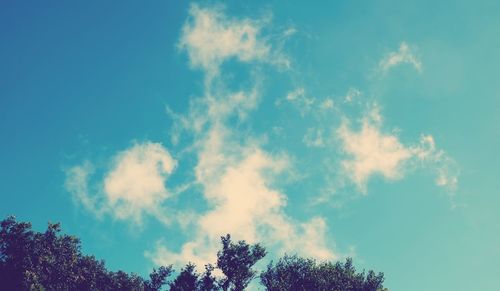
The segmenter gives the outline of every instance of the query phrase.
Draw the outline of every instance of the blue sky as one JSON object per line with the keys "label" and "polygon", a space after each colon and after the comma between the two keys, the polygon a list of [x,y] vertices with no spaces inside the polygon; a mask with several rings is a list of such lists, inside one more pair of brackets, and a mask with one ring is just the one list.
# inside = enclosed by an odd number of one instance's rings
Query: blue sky
{"label": "blue sky", "polygon": [[47,221],[60,221],[67,232],[81,237],[84,250],[106,260],[110,268],[145,274],[156,265],[213,262],[220,235],[230,233],[237,239],[263,243],[269,251],[268,260],[289,252],[329,261],[352,256],[358,267],[385,272],[389,290],[495,290],[500,288],[500,206],[498,170],[500,141],[500,82],[496,81],[500,64],[499,3],[484,1],[430,1],[314,2],[285,1],[177,2],[96,1],[49,3],[11,1],[0,4],[0,178],[0,215],[13,214],[42,230]]}

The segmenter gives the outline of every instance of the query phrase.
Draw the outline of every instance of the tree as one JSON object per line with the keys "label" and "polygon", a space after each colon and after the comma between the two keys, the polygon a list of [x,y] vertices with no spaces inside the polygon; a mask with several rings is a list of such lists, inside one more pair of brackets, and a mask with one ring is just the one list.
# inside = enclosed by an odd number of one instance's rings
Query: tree
{"label": "tree", "polygon": [[172,271],[171,267],[161,267],[151,273],[149,280],[145,280],[138,275],[126,273],[122,271],[112,272],[106,269],[103,261],[96,260],[95,257],[82,254],[79,238],[62,234],[60,224],[53,224],[49,223],[46,231],[42,233],[33,231],[29,223],[16,221],[15,217],[11,216],[0,222],[0,279],[2,290],[141,290],[154,291],[159,290],[166,283],[166,279]]}
{"label": "tree", "polygon": [[251,280],[255,277],[256,273],[252,268],[254,264],[266,255],[266,251],[261,245],[257,244],[250,246],[244,241],[240,241],[237,243],[232,243],[229,233],[225,237],[221,237],[222,246],[222,250],[217,253],[217,267],[223,271],[225,278],[221,279],[220,284],[224,291],[230,290],[239,291],[244,290]]}
{"label": "tree", "polygon": [[[121,271],[113,272],[107,270],[103,261],[82,253],[79,239],[73,236],[62,234],[60,224],[49,223],[45,232],[36,232],[31,229],[31,224],[24,222],[18,222],[11,216],[0,222],[0,290],[47,290],[160,291],[164,286],[173,291],[221,291],[243,291],[256,276],[257,272],[251,268],[266,255],[265,249],[259,244],[250,245],[244,241],[232,242],[229,234],[221,238],[222,248],[217,254],[217,266],[207,264],[202,274],[196,273],[196,266],[190,263],[181,269],[174,281],[169,282],[169,277],[173,272],[172,266],[163,266],[153,270],[148,279]],[[275,263],[271,262],[260,275],[260,281],[266,290],[273,291],[291,290],[346,291],[383,291],[384,274],[372,272],[357,272],[350,258],[343,262],[325,262],[317,263],[315,260],[296,256],[284,256]],[[215,267],[223,272],[221,276],[214,276]]]}
{"label": "tree", "polygon": [[177,277],[170,285],[170,291],[192,291],[197,289],[198,281],[198,274],[196,274],[195,269],[195,265],[191,263],[188,263],[181,271],[179,275]]}
{"label": "tree", "polygon": [[216,279],[212,274],[214,268],[211,264],[207,264],[206,266],[205,264],[205,271],[202,276],[203,277],[199,278],[198,285],[197,287],[199,291],[215,291],[219,290],[218,286],[216,284]]}
{"label": "tree", "polygon": [[11,216],[1,222],[0,239],[0,279],[7,288],[18,289],[69,289],[82,281],[78,273],[78,260],[81,256],[78,238],[70,236],[58,236],[60,229],[60,225],[49,223],[47,229],[44,233],[32,232],[30,223],[17,223],[14,217]]}
{"label": "tree", "polygon": [[145,280],[144,286],[145,284],[145,291],[155,291],[160,290],[162,286],[168,283],[167,279],[173,271],[173,269],[171,265],[169,266],[162,266],[158,269],[153,269],[153,271],[150,275],[150,279],[146,281]]}
{"label": "tree", "polygon": [[269,291],[296,290],[313,290],[326,291],[330,290],[343,291],[378,291],[383,290],[383,285],[384,277],[383,273],[376,274],[370,270],[367,275],[363,272],[357,273],[351,259],[346,259],[345,263],[338,262],[336,263],[326,262],[318,264],[313,259],[306,259],[295,256],[286,256],[278,260],[277,264],[270,263],[265,271],[261,273],[260,277],[262,285]]}
{"label": "tree", "polygon": [[268,265],[267,270],[261,273],[260,277],[261,283],[268,291],[295,290],[316,290],[318,286],[317,282],[315,280],[315,261],[311,259],[306,259],[295,256],[286,256],[283,258],[279,259],[277,263],[273,266],[272,262]]}

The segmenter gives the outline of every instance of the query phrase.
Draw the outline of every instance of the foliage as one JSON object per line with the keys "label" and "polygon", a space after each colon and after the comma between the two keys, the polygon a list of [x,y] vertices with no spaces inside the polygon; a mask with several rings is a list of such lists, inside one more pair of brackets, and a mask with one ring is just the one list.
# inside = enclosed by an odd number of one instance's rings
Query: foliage
{"label": "foliage", "polygon": [[266,252],[264,248],[258,244],[251,246],[243,241],[239,241],[238,243],[232,243],[229,234],[221,238],[223,249],[217,253],[217,267],[222,270],[225,276],[221,281],[220,285],[224,291],[229,290],[239,291],[245,289],[246,287],[255,276],[256,272],[251,269],[254,264],[265,256]]}
{"label": "foliage", "polygon": [[0,227],[0,281],[2,285],[2,290],[145,290],[149,291],[158,290],[166,283],[166,279],[172,271],[172,267],[162,267],[150,274],[150,280],[146,280],[135,274],[128,274],[122,271],[112,272],[106,269],[103,261],[99,261],[95,257],[82,254],[79,240],[75,237],[61,234],[60,224],[49,224],[45,233],[35,232],[31,229],[31,224],[23,222],[18,222],[11,216],[2,221]]}
{"label": "foliage", "polygon": [[190,291],[195,290],[197,289],[198,281],[198,274],[196,274],[195,269],[195,265],[190,263],[188,263],[181,271],[177,277],[170,285],[170,291]]}
{"label": "foliage", "polygon": [[334,290],[345,291],[376,291],[383,290],[384,275],[382,273],[376,274],[370,270],[365,276],[365,272],[357,273],[351,259],[346,259],[345,263],[338,262],[334,263],[329,262],[319,263],[311,259],[306,259],[295,256],[285,256],[279,260],[276,264],[270,263],[265,271],[261,273],[260,277],[262,285],[269,291],[296,290],[319,290],[330,291]]}
{"label": "foliage", "polygon": [[167,279],[169,276],[173,271],[172,267],[171,266],[165,267],[166,266],[162,266],[158,269],[159,270],[153,269],[153,271],[150,275],[150,279],[146,281],[145,280],[144,286],[145,284],[145,291],[151,291],[160,290],[163,285],[167,284]]}
{"label": "foliage", "polygon": [[205,271],[203,274],[203,276],[199,279],[198,284],[198,290],[201,291],[215,291],[219,290],[218,286],[216,283],[216,278],[212,275],[214,268],[211,264],[207,264],[206,266],[205,264]]}
{"label": "foliage", "polygon": [[[62,234],[60,225],[49,223],[45,232],[36,232],[31,229],[31,224],[24,222],[18,222],[11,216],[0,222],[0,285],[2,290],[121,290],[156,291],[166,287],[174,291],[215,291],[224,290],[239,291],[244,290],[257,275],[254,265],[266,255],[265,249],[259,244],[250,245],[244,241],[232,242],[229,234],[221,238],[222,248],[217,254],[216,266],[206,264],[204,273],[197,273],[195,264],[190,263],[183,267],[171,283],[168,279],[174,271],[171,266],[163,266],[153,270],[148,279],[121,271],[114,272],[107,270],[103,261],[82,253],[79,239],[73,236]],[[357,273],[350,258],[345,263],[317,262],[313,260],[294,256],[285,256],[274,263],[270,263],[265,271],[260,274],[260,281],[264,288],[269,291],[296,290],[381,291],[384,278],[382,273],[376,274],[372,271]],[[220,275],[214,276],[215,268],[220,270]]]}

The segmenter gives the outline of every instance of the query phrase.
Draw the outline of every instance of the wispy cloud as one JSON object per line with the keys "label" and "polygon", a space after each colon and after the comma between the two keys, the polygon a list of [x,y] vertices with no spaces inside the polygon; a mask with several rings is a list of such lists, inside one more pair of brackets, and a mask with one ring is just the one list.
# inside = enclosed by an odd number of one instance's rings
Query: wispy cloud
{"label": "wispy cloud", "polygon": [[[265,151],[259,138],[244,134],[233,128],[234,118],[240,122],[245,122],[247,117],[258,105],[260,95],[258,82],[251,88],[234,92],[224,86],[211,86],[215,83],[224,84],[224,75],[218,68],[222,62],[230,58],[250,64],[262,62],[274,63],[269,57],[274,54],[274,47],[258,34],[264,22],[245,19],[228,19],[221,8],[203,8],[193,5],[181,39],[181,46],[186,49],[191,65],[203,69],[206,75],[204,96],[191,100],[189,109],[186,114],[169,113],[174,119],[176,130],[183,130],[193,137],[193,152],[198,160],[194,169],[195,183],[201,186],[203,196],[210,210],[197,214],[191,226],[193,233],[178,251],[169,249],[160,241],[155,249],[146,253],[157,264],[173,263],[181,265],[189,261],[196,263],[200,266],[214,261],[219,242],[220,236],[229,233],[237,239],[244,239],[249,242],[268,241],[267,247],[281,253],[298,253],[323,259],[335,258],[336,254],[326,240],[327,225],[324,219],[317,217],[305,222],[295,220],[285,214],[287,194],[275,186],[277,177],[285,175],[291,167],[286,153],[272,154]],[[287,95],[287,101],[294,101],[304,96],[300,90]],[[283,38],[293,34],[295,30],[285,31]],[[311,239],[306,241],[299,239],[305,235],[312,235]]]}
{"label": "wispy cloud", "polygon": [[323,130],[318,128],[309,128],[303,138],[303,142],[309,147],[324,147],[325,145],[325,141],[323,135]]}
{"label": "wispy cloud", "polygon": [[65,187],[72,195],[73,200],[75,204],[80,204],[88,211],[92,212],[96,217],[101,218],[106,209],[101,206],[101,202],[102,196],[98,195],[91,195],[94,189],[90,189],[90,183],[89,178],[94,174],[94,168],[91,162],[85,161],[80,165],[71,167],[65,171],[66,173]]}
{"label": "wispy cloud", "polygon": [[[278,187],[279,180],[293,171],[292,156],[284,150],[280,152],[267,151],[261,138],[248,132],[240,132],[234,125],[245,124],[261,100],[261,78],[251,74],[250,86],[233,90],[222,70],[222,64],[230,59],[249,65],[266,63],[286,67],[290,63],[270,39],[262,35],[270,19],[228,18],[222,6],[204,7],[195,4],[191,7],[179,41],[180,50],[186,52],[191,66],[205,73],[204,94],[190,100],[186,112],[179,113],[166,109],[174,124],[171,130],[173,145],[180,145],[195,162],[188,174],[193,179],[188,183],[197,185],[194,195],[201,195],[207,207],[200,212],[187,207],[170,211],[165,205],[177,189],[166,183],[180,161],[174,160],[169,151],[159,143],[149,142],[137,144],[115,155],[107,171],[97,183],[90,181],[95,171],[90,161],[67,170],[66,188],[72,193],[75,200],[97,216],[110,215],[116,219],[131,221],[134,225],[141,225],[145,216],[153,217],[168,227],[173,220],[179,224],[187,238],[178,249],[169,248],[161,240],[145,254],[157,264],[176,264],[195,263],[200,267],[207,263],[214,262],[220,236],[229,233],[236,238],[250,242],[267,241],[267,247],[278,255],[285,253],[295,253],[320,259],[334,259],[339,257],[334,244],[329,238],[326,218],[312,215],[309,219],[295,219],[286,214],[288,200],[287,191]],[[310,148],[326,148],[333,146],[331,131],[340,142],[342,179],[355,185],[361,192],[366,193],[368,180],[377,174],[391,181],[403,178],[410,169],[418,165],[432,168],[436,175],[436,185],[455,190],[458,179],[451,160],[444,151],[436,148],[434,140],[430,135],[425,136],[415,145],[404,144],[395,133],[383,131],[383,117],[378,106],[374,105],[365,113],[359,125],[346,117],[339,123],[342,104],[357,103],[361,92],[351,87],[345,96],[318,98],[308,96],[304,87],[298,87],[276,101],[275,105],[290,104],[298,109],[302,116],[311,113],[315,122],[337,120],[326,127],[311,125],[302,137],[302,141]],[[402,43],[398,51],[388,54],[380,63],[380,69],[384,72],[401,63],[409,63],[421,72],[422,65],[406,43]],[[279,42],[295,33],[295,28],[281,33]],[[283,127],[275,127],[277,133],[282,134]],[[339,147],[333,149],[338,156]]]}
{"label": "wispy cloud", "polygon": [[343,103],[350,103],[354,102],[361,94],[361,90],[360,92],[358,89],[351,87],[348,91],[344,97]]}
{"label": "wispy cloud", "polygon": [[[194,226],[196,230],[195,236],[183,245],[180,252],[171,251],[161,244],[153,251],[148,254],[156,263],[161,264],[172,262],[181,265],[189,261],[197,262],[201,266],[205,263],[213,261],[219,242],[219,237],[225,233],[231,233],[236,239],[244,239],[250,242],[267,241],[267,246],[276,250],[280,253],[288,252],[298,253],[322,259],[330,259],[336,256],[327,244],[325,238],[326,226],[324,220],[320,218],[315,218],[305,223],[296,222],[287,216],[283,211],[287,201],[286,194],[273,187],[274,179],[288,169],[288,162],[285,156],[273,156],[266,153],[256,145],[244,147],[232,154],[224,146],[225,142],[213,140],[223,135],[216,133],[211,133],[209,138],[206,142],[205,147],[200,153],[199,162],[196,170],[198,179],[203,187],[203,194],[207,202],[211,206],[211,210],[200,215]],[[311,235],[311,240],[300,240],[304,235]]]}
{"label": "wispy cloud", "polygon": [[323,110],[323,113],[336,109],[336,103],[332,97],[319,98],[313,97],[308,95],[306,91],[303,87],[297,87],[297,88],[287,93],[286,96],[279,98],[275,101],[275,105],[279,107],[285,104],[289,104],[300,112],[301,116],[303,117],[308,114],[313,113],[317,113]]}
{"label": "wispy cloud", "polygon": [[276,106],[281,106],[285,102],[289,103],[293,105],[300,111],[301,115],[305,115],[307,113],[311,111],[316,102],[315,98],[310,97],[306,96],[306,93],[303,87],[299,87],[294,90],[289,92],[284,98],[277,99],[275,103]]}
{"label": "wispy cloud", "polygon": [[[287,66],[288,62],[284,56],[276,52],[271,50],[270,44],[264,38],[260,37],[260,33],[262,26],[268,22],[268,19],[255,20],[246,18],[240,19],[227,17],[224,12],[224,7],[220,5],[212,7],[203,7],[194,3],[189,10],[189,17],[184,26],[182,35],[179,44],[180,48],[187,51],[191,65],[196,68],[200,68],[206,71],[210,78],[218,74],[220,65],[227,59],[234,58],[243,62],[257,61],[266,62]],[[284,36],[288,37],[294,33],[294,30],[288,30],[284,32]]]}
{"label": "wispy cloud", "polygon": [[[202,185],[202,193],[211,210],[198,215],[192,226],[195,231],[194,236],[182,246],[179,252],[171,251],[159,242],[156,249],[147,253],[156,263],[160,264],[173,261],[180,266],[188,261],[196,262],[200,266],[213,260],[219,243],[219,236],[230,232],[234,237],[252,242],[265,240],[270,241],[269,246],[280,253],[295,252],[323,259],[337,257],[325,240],[326,222],[319,216],[305,223],[296,221],[283,213],[287,202],[287,195],[273,186],[277,177],[286,173],[290,166],[286,153],[271,155],[262,149],[259,140],[247,135],[242,135],[229,124],[229,116],[237,117],[241,121],[255,107],[243,105],[250,94],[259,94],[255,88],[249,92],[237,92],[238,98],[234,98],[234,93],[218,90],[215,95],[221,102],[210,102],[211,94],[201,97],[199,102],[193,102],[189,112],[184,118],[193,121],[185,124],[191,124],[201,120],[204,130],[199,131],[189,126],[185,129],[195,136],[195,150],[198,162],[194,170],[197,184]],[[307,233],[316,237],[311,242],[306,243],[299,238]]]}
{"label": "wispy cloud", "polygon": [[452,195],[458,190],[458,179],[460,172],[458,164],[443,150],[437,148],[433,136],[429,135],[422,135],[420,139],[420,146],[414,149],[414,153],[418,159],[430,165],[436,177],[435,180],[436,185],[444,188]]}
{"label": "wispy cloud", "polygon": [[422,72],[422,63],[419,58],[415,54],[415,53],[411,48],[406,42],[401,42],[400,46],[398,51],[391,52],[384,57],[379,63],[379,68],[382,73],[385,73],[391,69],[391,68],[404,63],[412,65],[418,72]]}
{"label": "wispy cloud", "polygon": [[423,135],[417,145],[404,145],[395,133],[383,132],[382,127],[383,119],[378,106],[374,105],[364,116],[359,130],[352,129],[350,120],[344,119],[337,131],[337,136],[341,142],[341,147],[347,156],[342,162],[343,171],[355,184],[361,192],[366,193],[366,185],[370,177],[378,174],[389,180],[397,180],[403,178],[408,170],[421,166],[431,169],[436,173],[436,185],[455,191],[458,180],[458,171],[454,162],[443,150],[437,149],[433,137],[429,135]]}

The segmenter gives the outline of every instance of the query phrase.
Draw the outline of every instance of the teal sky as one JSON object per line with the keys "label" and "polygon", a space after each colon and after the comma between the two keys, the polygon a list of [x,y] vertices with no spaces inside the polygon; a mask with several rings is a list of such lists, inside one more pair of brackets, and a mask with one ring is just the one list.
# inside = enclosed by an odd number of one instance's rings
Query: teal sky
{"label": "teal sky", "polygon": [[500,83],[498,79],[500,64],[500,4],[496,1],[314,1],[230,1],[226,2],[150,1],[100,1],[70,2],[4,1],[0,6],[0,215],[13,214],[42,231],[48,221],[61,221],[64,231],[82,238],[83,250],[105,260],[110,268],[145,274],[158,264],[206,263],[213,261],[220,235],[231,233],[234,238],[263,243],[269,251],[268,260],[289,252],[329,261],[352,256],[358,268],[384,271],[389,290],[500,290],[500,170]]}

